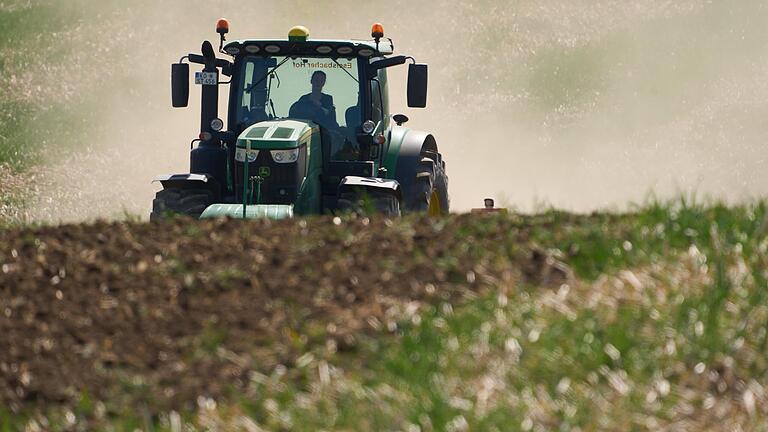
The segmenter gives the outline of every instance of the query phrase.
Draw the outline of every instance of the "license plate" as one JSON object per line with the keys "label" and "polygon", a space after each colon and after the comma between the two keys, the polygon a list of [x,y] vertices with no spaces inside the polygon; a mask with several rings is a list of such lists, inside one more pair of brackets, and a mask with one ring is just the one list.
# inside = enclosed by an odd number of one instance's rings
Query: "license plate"
{"label": "license plate", "polygon": [[217,79],[217,72],[195,72],[195,84],[199,85],[210,86],[214,86],[218,84]]}

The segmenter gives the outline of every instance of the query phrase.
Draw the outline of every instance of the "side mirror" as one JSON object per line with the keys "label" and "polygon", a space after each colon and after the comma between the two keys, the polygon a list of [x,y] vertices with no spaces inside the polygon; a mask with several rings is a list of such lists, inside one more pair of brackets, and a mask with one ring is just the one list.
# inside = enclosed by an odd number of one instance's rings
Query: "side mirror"
{"label": "side mirror", "polygon": [[425,64],[410,64],[408,74],[407,92],[408,106],[414,108],[425,108],[427,103],[428,73],[428,66]]}
{"label": "side mirror", "polygon": [[172,106],[177,108],[182,107],[187,107],[189,98],[189,64],[185,63],[172,64],[171,78],[172,98]]}

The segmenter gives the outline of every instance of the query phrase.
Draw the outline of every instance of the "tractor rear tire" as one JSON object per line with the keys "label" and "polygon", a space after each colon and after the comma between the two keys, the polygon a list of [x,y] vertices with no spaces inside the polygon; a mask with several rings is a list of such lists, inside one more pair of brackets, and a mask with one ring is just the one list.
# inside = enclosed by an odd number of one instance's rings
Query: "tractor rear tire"
{"label": "tractor rear tire", "polygon": [[153,221],[180,215],[192,217],[197,219],[208,206],[213,203],[213,191],[202,189],[187,189],[169,188],[158,192],[153,202],[153,209],[150,215],[150,220]]}
{"label": "tractor rear tire", "polygon": [[445,168],[445,163],[442,159],[442,154],[429,151],[423,151],[419,163],[416,174],[415,181],[416,189],[412,209],[417,212],[426,212],[431,216],[443,216],[449,213],[448,179]]}
{"label": "tractor rear tire", "polygon": [[364,215],[374,213],[390,217],[397,217],[401,216],[400,202],[397,196],[390,193],[386,193],[372,190],[368,190],[363,194],[356,192],[347,192],[340,195],[337,206],[340,213],[354,213],[360,215]]}

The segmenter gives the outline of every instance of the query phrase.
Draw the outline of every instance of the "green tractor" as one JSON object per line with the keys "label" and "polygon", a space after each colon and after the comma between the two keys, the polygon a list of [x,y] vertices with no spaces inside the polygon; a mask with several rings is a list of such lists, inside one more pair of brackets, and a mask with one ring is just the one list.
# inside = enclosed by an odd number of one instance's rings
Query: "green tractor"
{"label": "green tractor", "polygon": [[[405,56],[393,56],[393,40],[384,37],[382,25],[374,24],[371,41],[309,39],[309,30],[300,26],[292,28],[286,40],[241,40],[225,42],[230,23],[222,18],[217,24],[220,41],[219,51],[230,58],[217,58],[212,43],[204,41],[201,54],[189,54],[172,66],[172,98],[174,107],[187,107],[189,98],[190,63],[202,65],[202,70],[194,74],[194,82],[202,87],[200,135],[192,142],[190,173],[156,177],[163,187],[153,200],[152,220],[179,214],[200,218],[222,217],[283,219],[297,215],[336,214],[342,212],[376,212],[395,217],[407,212],[426,212],[437,217],[449,213],[448,180],[445,163],[432,134],[404,127],[409,118],[401,114],[390,115],[387,80],[387,68],[409,63],[407,90],[408,107],[425,108],[427,96],[427,66]],[[223,85],[230,85],[226,128],[218,115],[219,89]]]}

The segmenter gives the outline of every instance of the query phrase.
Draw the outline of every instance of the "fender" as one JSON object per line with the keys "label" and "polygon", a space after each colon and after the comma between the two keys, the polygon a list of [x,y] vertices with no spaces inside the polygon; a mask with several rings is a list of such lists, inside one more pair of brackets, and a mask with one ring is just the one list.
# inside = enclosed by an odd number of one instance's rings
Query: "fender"
{"label": "fender", "polygon": [[207,174],[168,174],[158,176],[153,179],[152,183],[160,182],[164,189],[174,188],[179,189],[203,189],[213,191],[215,199],[219,200],[219,191],[220,189],[217,181],[211,176]]}
{"label": "fender", "polygon": [[391,193],[396,195],[398,199],[402,201],[402,197],[400,185],[396,180],[389,180],[380,178],[370,177],[346,176],[341,181],[338,188],[340,194],[349,191],[353,191],[357,189],[374,189]]}
{"label": "fender", "polygon": [[415,178],[423,149],[436,153],[438,149],[436,141],[432,134],[421,131],[416,131],[403,127],[393,126],[390,136],[390,145],[385,160],[385,166],[388,171],[387,177],[396,180],[401,186],[405,207],[410,208],[413,204],[414,196],[416,192]]}

